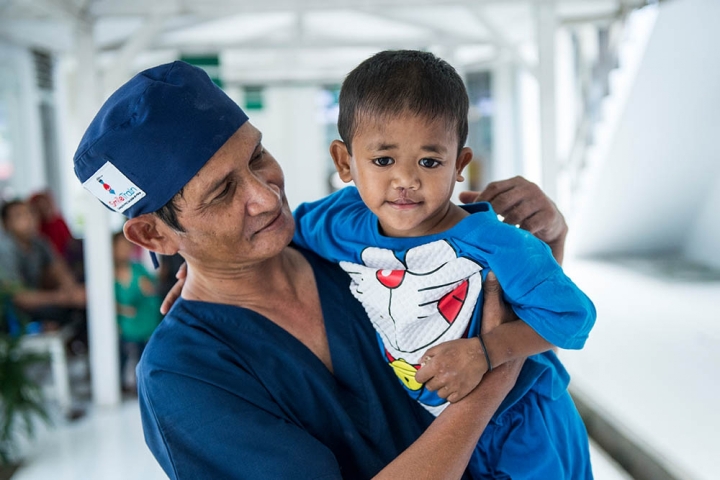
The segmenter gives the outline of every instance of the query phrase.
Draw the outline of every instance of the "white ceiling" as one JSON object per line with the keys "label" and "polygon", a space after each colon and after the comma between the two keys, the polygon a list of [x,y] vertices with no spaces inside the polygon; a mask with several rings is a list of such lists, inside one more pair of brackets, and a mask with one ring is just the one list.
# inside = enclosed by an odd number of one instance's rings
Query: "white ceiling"
{"label": "white ceiling", "polygon": [[[108,70],[120,63],[133,71],[177,58],[182,54],[219,54],[223,79],[230,84],[280,81],[337,81],[358,63],[376,51],[391,48],[431,49],[458,67],[472,68],[509,53],[529,65],[534,64],[535,26],[535,8],[544,0],[296,0],[0,0],[0,40],[57,52],[72,52],[77,45],[76,31],[91,27],[100,67]],[[619,15],[624,9],[645,4],[647,0],[559,0],[555,2],[558,22],[566,24],[608,20]]]}

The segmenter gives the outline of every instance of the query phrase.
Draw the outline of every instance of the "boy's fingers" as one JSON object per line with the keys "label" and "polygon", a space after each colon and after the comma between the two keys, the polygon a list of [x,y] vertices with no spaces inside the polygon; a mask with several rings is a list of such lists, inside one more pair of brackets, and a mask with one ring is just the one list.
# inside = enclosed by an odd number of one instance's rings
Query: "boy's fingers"
{"label": "boy's fingers", "polygon": [[415,374],[415,380],[420,383],[425,383],[433,377],[435,373],[435,367],[429,363],[425,363]]}
{"label": "boy's fingers", "polygon": [[181,279],[186,278],[187,274],[187,263],[183,262],[179,268],[175,275],[177,279]]}
{"label": "boy's fingers", "polygon": [[164,315],[168,312],[177,299],[180,297],[184,283],[184,281],[178,281],[170,290],[163,300],[160,308],[160,312]]}

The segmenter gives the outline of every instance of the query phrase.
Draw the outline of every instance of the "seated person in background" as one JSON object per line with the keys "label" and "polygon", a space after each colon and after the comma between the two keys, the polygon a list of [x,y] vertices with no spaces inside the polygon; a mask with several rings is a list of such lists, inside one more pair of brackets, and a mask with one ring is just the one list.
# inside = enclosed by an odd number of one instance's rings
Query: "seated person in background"
{"label": "seated person in background", "polygon": [[160,302],[155,285],[155,280],[141,263],[133,259],[134,244],[127,240],[122,232],[117,232],[113,237],[113,259],[115,263],[115,300],[117,304],[117,318],[120,337],[120,382],[124,390],[135,390],[134,384],[125,388],[124,381],[125,369],[131,354],[135,354],[135,358],[139,360],[152,334],[162,318],[160,314]]}
{"label": "seated person in background", "polygon": [[[469,468],[475,478],[533,478],[574,480],[592,478],[587,432],[567,391],[568,376],[551,347],[581,349],[596,318],[593,303],[564,274],[547,245],[527,231],[499,221],[490,204],[484,202],[459,207],[450,201],[455,181],[462,181],[462,172],[472,158],[472,151],[464,146],[468,130],[468,97],[461,78],[449,64],[425,51],[384,51],[366,60],[347,76],[340,91],[338,128],[343,141],[333,141],[330,152],[342,180],[356,184],[296,210],[295,243],[339,264],[351,276],[351,292],[363,305],[383,344],[379,353],[393,369],[409,395],[435,416],[473,390],[490,370],[506,362],[529,356],[515,387],[484,432]],[[507,323],[481,335],[482,280],[491,269],[520,320]]]}
{"label": "seated person in background", "polygon": [[74,238],[58,209],[49,191],[43,191],[35,194],[29,198],[28,202],[39,220],[39,228],[40,232],[51,244],[55,248],[57,253],[66,261],[73,275],[78,281],[82,282],[84,277],[82,242],[78,239]]}
{"label": "seated person in background", "polygon": [[39,233],[37,219],[28,204],[18,199],[5,203],[0,209],[0,215],[5,232],[0,238],[0,282],[14,289],[13,301],[15,305],[27,313],[33,320],[46,321],[48,326],[68,323],[74,319],[83,320],[86,303],[85,288],[75,281],[66,264]]}

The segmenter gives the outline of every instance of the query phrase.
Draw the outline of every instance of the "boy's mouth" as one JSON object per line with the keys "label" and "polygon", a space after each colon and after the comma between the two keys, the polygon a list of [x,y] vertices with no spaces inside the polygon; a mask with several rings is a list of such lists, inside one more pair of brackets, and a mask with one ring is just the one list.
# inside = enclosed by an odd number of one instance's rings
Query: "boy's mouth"
{"label": "boy's mouth", "polygon": [[399,208],[411,208],[416,205],[420,204],[421,202],[405,198],[402,198],[386,202],[388,203],[392,206]]}

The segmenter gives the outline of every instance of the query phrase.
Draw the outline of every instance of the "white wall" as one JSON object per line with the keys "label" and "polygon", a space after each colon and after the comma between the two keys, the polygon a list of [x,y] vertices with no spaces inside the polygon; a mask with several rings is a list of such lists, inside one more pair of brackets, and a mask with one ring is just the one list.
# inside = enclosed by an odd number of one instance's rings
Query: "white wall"
{"label": "white wall", "polygon": [[317,199],[327,194],[327,163],[329,155],[324,134],[324,127],[320,119],[318,100],[319,87],[311,86],[276,86],[266,88],[264,92],[264,109],[257,111],[247,111],[250,122],[263,132],[263,144],[279,162],[285,175],[285,189],[291,208],[295,208],[301,202]]}
{"label": "white wall", "polygon": [[696,262],[703,263],[715,268],[720,268],[720,174],[715,179],[714,185],[709,194],[705,199],[705,204],[701,207],[688,236],[687,242],[684,247],[684,254],[690,259]]}
{"label": "white wall", "polygon": [[644,57],[608,155],[590,190],[587,203],[581,207],[572,229],[576,250],[581,254],[635,252],[681,251],[692,228],[696,239],[706,227],[697,223],[720,172],[720,56],[717,52],[720,36],[717,21],[720,17],[720,3],[716,0],[674,0],[661,3],[659,14]]}
{"label": "white wall", "polygon": [[15,195],[24,197],[44,187],[46,182],[43,159],[43,150],[39,109],[39,96],[31,52],[25,48],[7,44],[0,44],[0,74],[2,78],[3,100],[6,104],[9,119],[12,150],[11,157],[14,164],[14,172],[10,183]]}

